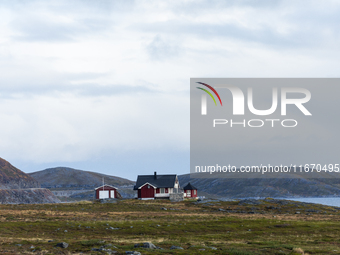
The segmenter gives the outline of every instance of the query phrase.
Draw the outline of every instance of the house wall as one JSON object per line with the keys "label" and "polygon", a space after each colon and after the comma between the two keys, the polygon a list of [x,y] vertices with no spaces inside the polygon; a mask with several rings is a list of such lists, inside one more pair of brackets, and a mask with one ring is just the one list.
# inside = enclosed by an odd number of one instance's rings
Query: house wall
{"label": "house wall", "polygon": [[[188,198],[190,197],[195,198],[197,197],[197,190],[184,190],[184,196]],[[188,195],[188,191],[190,195],[189,197]]]}
{"label": "house wall", "polygon": [[179,189],[179,182],[177,176],[176,179],[174,186],[175,189]]}
{"label": "house wall", "polygon": [[[170,192],[171,188],[166,188],[160,189],[162,188],[156,188],[156,194],[160,194],[169,193],[172,193]],[[161,193],[161,190],[163,190],[163,193]]]}
{"label": "house wall", "polygon": [[197,190],[191,190],[191,197],[192,197],[196,198],[197,196]]}
{"label": "house wall", "polygon": [[[154,196],[154,198],[169,198],[170,193],[173,193],[173,188],[166,188],[160,189],[162,188],[156,188]],[[165,193],[161,193],[161,190],[165,191],[163,192]],[[141,195],[138,195],[139,198],[141,198]]]}
{"label": "house wall", "polygon": [[155,196],[155,190],[152,186],[148,185],[144,185],[141,189],[138,190],[138,198],[154,198]]}

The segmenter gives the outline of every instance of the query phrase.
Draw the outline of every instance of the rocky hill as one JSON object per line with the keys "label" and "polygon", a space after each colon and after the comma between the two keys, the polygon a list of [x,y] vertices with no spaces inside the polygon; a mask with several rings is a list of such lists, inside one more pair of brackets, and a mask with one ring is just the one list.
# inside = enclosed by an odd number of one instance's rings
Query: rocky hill
{"label": "rocky hill", "polygon": [[262,179],[258,178],[238,179],[233,179],[211,178],[206,179],[196,178],[190,178],[190,174],[179,176],[179,180],[182,187],[189,182],[198,188],[199,196],[203,191],[203,194],[211,194],[214,196],[229,198],[263,197],[323,197],[340,196],[340,179],[332,179],[328,178],[318,179],[291,178]]}
{"label": "rocky hill", "polygon": [[40,183],[42,188],[63,189],[90,189],[95,188],[102,185],[102,178],[104,178],[106,184],[117,186],[132,185],[135,183],[130,180],[118,177],[106,175],[98,173],[87,171],[79,170],[71,168],[63,167],[58,167],[54,168],[51,168],[39,171],[28,174],[35,179]]}
{"label": "rocky hill", "polygon": [[28,175],[12,165],[7,161],[1,158],[0,159],[0,204],[16,204],[45,203],[59,203],[60,201],[50,190],[41,188],[39,182],[29,175]]}
{"label": "rocky hill", "polygon": [[4,189],[0,190],[0,203],[3,204],[31,204],[52,203],[59,203],[61,202],[50,190],[41,188],[37,188],[38,189]]}
{"label": "rocky hill", "polygon": [[0,159],[0,189],[19,189],[36,188],[40,188],[40,185],[38,181],[20,170],[12,165],[7,161],[1,158]]}
{"label": "rocky hill", "polygon": [[70,198],[66,201],[75,200],[90,200],[94,198],[94,189],[102,185],[104,177],[105,184],[111,185],[117,187],[119,192],[124,198],[133,198],[135,193],[133,189],[134,182],[127,179],[114,176],[106,175],[89,171],[78,170],[76,169],[64,167],[57,167],[55,168],[51,168],[31,173],[28,174],[37,180],[41,185],[41,187],[50,189],[56,196]]}

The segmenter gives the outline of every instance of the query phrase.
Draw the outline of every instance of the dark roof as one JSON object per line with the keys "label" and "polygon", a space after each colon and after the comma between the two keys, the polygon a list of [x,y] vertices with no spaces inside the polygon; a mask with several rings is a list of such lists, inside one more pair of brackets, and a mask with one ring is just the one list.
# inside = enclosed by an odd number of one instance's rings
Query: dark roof
{"label": "dark roof", "polygon": [[190,184],[190,182],[182,189],[187,190],[197,190],[197,188]]}
{"label": "dark roof", "polygon": [[157,188],[170,188],[174,187],[177,175],[176,174],[172,175],[160,175],[156,174],[157,178],[155,178],[155,175],[140,175],[138,176],[136,184],[134,188],[136,190],[142,186],[146,183],[148,183],[156,187]]}

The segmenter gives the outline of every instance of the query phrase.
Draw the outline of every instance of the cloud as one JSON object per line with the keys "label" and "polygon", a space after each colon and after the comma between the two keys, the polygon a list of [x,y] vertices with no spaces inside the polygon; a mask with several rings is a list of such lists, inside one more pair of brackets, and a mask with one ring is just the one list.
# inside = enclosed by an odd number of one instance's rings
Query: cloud
{"label": "cloud", "polygon": [[[97,2],[87,1],[51,1],[47,3],[43,1],[36,0],[29,3],[23,3],[19,1],[14,1],[10,4],[6,4],[2,3],[2,7],[11,10],[12,18],[9,24],[13,30],[12,40],[19,40],[33,42],[53,42],[74,41],[79,39],[79,36],[97,36],[104,31],[111,30],[124,12],[130,11],[134,1],[101,1]],[[114,17],[111,13],[115,13]]]}
{"label": "cloud", "polygon": [[[38,166],[53,166],[61,162],[76,166],[96,165],[108,172],[111,166],[118,166],[136,173],[149,171],[152,166],[150,162],[157,161],[157,167],[162,169],[162,160],[168,169],[180,168],[173,158],[181,158],[183,174],[187,170],[189,147],[189,77],[311,77],[338,76],[339,56],[339,3],[335,1],[309,1],[309,5],[295,1],[257,1],[252,0],[236,1],[108,1],[80,1],[13,1],[0,2],[0,81],[0,118],[4,124],[0,125],[0,155],[10,160],[25,162],[24,166],[31,170]],[[132,162],[132,157],[139,161]]]}
{"label": "cloud", "polygon": [[30,96],[34,96],[36,97],[42,95],[57,96],[64,94],[70,94],[81,97],[97,97],[119,95],[131,95],[143,93],[158,93],[162,92],[156,89],[145,86],[115,85],[109,85],[101,86],[97,84],[66,85],[62,85],[55,83],[50,83],[43,86],[32,85],[28,87],[28,84],[15,86],[10,86],[1,89],[0,96],[2,99],[7,98],[20,100],[24,97]]}
{"label": "cloud", "polygon": [[141,30],[147,33],[164,35],[180,38],[193,36],[199,38],[203,41],[218,39],[226,40],[251,44],[257,43],[267,47],[293,49],[320,47],[320,43],[325,43],[335,40],[339,40],[339,30],[336,28],[339,20],[338,12],[340,4],[332,4],[332,10],[324,9],[320,9],[320,4],[316,1],[312,1],[309,6],[289,1],[211,1],[213,2],[202,1],[194,2],[189,1],[182,4],[175,4],[169,7],[173,13],[166,19],[160,20],[157,22],[148,22],[138,23],[131,25],[137,30]]}
{"label": "cloud", "polygon": [[44,20],[33,20],[29,23],[15,24],[14,26],[21,34],[13,38],[17,40],[34,41],[48,41],[55,42],[68,41],[72,41],[77,40],[77,36],[80,34],[94,33],[99,31],[103,28],[99,22],[94,22],[90,20],[80,21],[69,24],[60,24],[60,22],[51,22]]}
{"label": "cloud", "polygon": [[175,116],[189,104],[184,96],[159,94],[139,95],[108,96],[101,99],[80,97],[74,95],[66,94],[57,98],[52,96],[42,96],[24,99],[18,104],[17,100],[7,99],[1,101],[0,105],[2,110],[0,116],[4,124],[0,128],[1,151],[23,159],[42,163],[58,161],[70,162],[87,160],[93,157],[99,157],[103,151],[123,154],[141,151],[148,151],[152,152],[155,148],[165,150],[171,148],[183,151],[187,149],[188,141],[188,133],[185,122],[186,115]]}
{"label": "cloud", "polygon": [[33,41],[33,42],[37,41],[54,42],[56,43],[66,41],[74,41],[78,39],[80,35],[85,35],[90,34],[93,36],[101,32],[106,29],[109,29],[111,25],[108,20],[99,17],[95,18],[75,17],[59,16],[55,17],[47,15],[36,16],[32,14],[30,15],[26,15],[15,20],[11,24],[16,33],[13,37],[14,40]]}
{"label": "cloud", "polygon": [[170,58],[174,58],[180,55],[180,51],[179,46],[174,43],[175,42],[170,42],[167,40],[161,38],[161,36],[157,35],[156,35],[151,42],[147,45],[146,49],[151,59],[156,60],[165,60]]}

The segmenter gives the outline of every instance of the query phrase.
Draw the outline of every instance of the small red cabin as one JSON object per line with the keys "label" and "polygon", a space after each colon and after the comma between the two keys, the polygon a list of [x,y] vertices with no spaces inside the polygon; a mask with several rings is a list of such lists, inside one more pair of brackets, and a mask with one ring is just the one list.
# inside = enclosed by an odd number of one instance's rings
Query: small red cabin
{"label": "small red cabin", "polygon": [[183,188],[184,192],[184,197],[189,198],[197,198],[197,188],[190,184],[190,182]]}
{"label": "small red cabin", "polygon": [[95,189],[96,193],[96,199],[102,199],[113,198],[117,198],[117,188],[109,185],[104,185]]}

